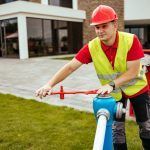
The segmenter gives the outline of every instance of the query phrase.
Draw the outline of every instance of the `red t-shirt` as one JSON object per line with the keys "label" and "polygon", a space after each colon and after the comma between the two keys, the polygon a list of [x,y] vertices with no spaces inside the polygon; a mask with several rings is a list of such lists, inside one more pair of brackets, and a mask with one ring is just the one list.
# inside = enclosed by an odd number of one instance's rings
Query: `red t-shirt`
{"label": "red t-shirt", "polygon": [[[131,61],[135,60],[140,59],[143,57],[144,57],[144,55],[141,44],[136,35],[134,35],[133,43],[127,55],[127,61]],[[106,45],[102,42],[100,43],[103,50],[109,61],[111,62],[112,66],[113,67],[114,67],[114,63],[117,50],[118,45],[118,41],[119,37],[117,32],[116,37],[114,44],[112,46],[108,46]],[[87,43],[86,45],[84,45],[76,55],[75,58],[79,61],[84,64],[88,64],[88,63],[92,62],[92,60],[89,49],[89,48]],[[125,96],[129,98],[134,97],[143,93],[147,91],[148,91],[148,85],[145,87],[137,93],[135,95],[131,96],[130,97],[125,95]]]}

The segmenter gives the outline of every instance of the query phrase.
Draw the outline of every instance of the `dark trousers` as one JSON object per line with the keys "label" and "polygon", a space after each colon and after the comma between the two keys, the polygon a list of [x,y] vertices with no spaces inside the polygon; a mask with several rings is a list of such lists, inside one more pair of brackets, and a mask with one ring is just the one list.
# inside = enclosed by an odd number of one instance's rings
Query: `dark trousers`
{"label": "dark trousers", "polygon": [[[148,95],[148,92],[146,92],[142,94],[133,98],[130,98],[130,102],[131,102],[133,107],[136,119],[136,121],[139,126],[139,134],[142,141],[142,143],[144,150],[150,150],[150,99]],[[126,138],[125,133],[125,115],[123,115],[122,118],[118,119],[116,117],[113,126],[113,136],[114,150],[127,150]],[[126,98],[122,98],[119,102],[122,102],[124,107],[126,107],[127,101],[127,99]]]}

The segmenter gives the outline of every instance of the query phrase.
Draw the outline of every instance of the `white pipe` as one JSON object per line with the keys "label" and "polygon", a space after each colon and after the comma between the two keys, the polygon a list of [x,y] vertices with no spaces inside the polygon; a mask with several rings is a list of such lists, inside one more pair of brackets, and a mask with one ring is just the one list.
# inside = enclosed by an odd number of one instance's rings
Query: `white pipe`
{"label": "white pipe", "polygon": [[106,126],[107,122],[107,117],[105,115],[101,115],[98,120],[96,132],[95,137],[94,143],[93,150],[103,150],[104,141],[105,137]]}

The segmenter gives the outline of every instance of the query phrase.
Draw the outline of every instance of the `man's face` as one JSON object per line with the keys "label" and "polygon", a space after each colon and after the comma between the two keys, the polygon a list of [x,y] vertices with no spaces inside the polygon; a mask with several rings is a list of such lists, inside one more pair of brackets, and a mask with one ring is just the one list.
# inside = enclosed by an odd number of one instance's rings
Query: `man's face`
{"label": "man's face", "polygon": [[100,39],[100,40],[105,42],[106,40],[106,42],[110,40],[113,36],[115,33],[116,35],[117,27],[117,22],[115,21],[111,21],[113,22],[110,22],[98,25],[95,26],[95,31],[97,35]]}

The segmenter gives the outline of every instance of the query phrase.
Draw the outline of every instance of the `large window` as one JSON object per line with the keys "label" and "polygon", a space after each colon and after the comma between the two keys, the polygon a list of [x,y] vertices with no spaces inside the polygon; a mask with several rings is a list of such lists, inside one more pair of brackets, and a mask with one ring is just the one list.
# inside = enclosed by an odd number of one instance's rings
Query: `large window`
{"label": "large window", "polygon": [[82,32],[82,23],[76,22],[70,22],[54,20],[53,22],[52,20],[52,27],[54,48],[54,53],[57,54],[63,54],[76,53],[82,46],[82,39],[83,41]]}
{"label": "large window", "polygon": [[28,39],[29,57],[40,56],[55,55],[60,54],[64,54],[75,53],[81,48],[82,44],[82,23],[75,22],[71,22],[54,20],[50,20],[31,18],[27,18],[27,25]]}
{"label": "large window", "polygon": [[0,0],[0,4],[3,4],[15,1],[17,0]]}
{"label": "large window", "polygon": [[52,36],[52,32],[51,28],[52,30],[51,23],[53,21],[49,20],[43,20],[43,44],[44,48],[43,46],[44,52],[46,54],[53,54],[53,49]]}
{"label": "large window", "polygon": [[49,0],[49,4],[52,5],[65,7],[72,8],[72,0]]}
{"label": "large window", "polygon": [[42,56],[44,52],[44,46],[43,31],[43,24],[42,19],[27,18],[27,30],[28,28],[27,32],[28,30],[27,36],[28,34],[28,42],[29,56]]}
{"label": "large window", "polygon": [[131,33],[136,34],[138,37],[144,49],[150,49],[150,26],[146,25],[148,26],[129,26],[129,25],[125,27],[125,31]]}
{"label": "large window", "polygon": [[0,55],[3,57],[19,57],[19,50],[18,37],[18,33],[17,20],[16,18],[14,19],[2,20],[0,23]]}
{"label": "large window", "polygon": [[55,53],[68,53],[69,49],[68,44],[68,23],[65,21],[58,21],[56,20],[51,23],[53,23],[52,25],[53,29],[52,27],[53,33],[53,41],[56,41],[53,43],[55,43],[54,45]]}
{"label": "large window", "polygon": [[27,26],[28,38],[28,42],[29,56],[31,57],[38,56],[42,56],[51,55],[53,53],[52,38],[51,21],[52,20],[46,20],[31,18],[27,18]]}

